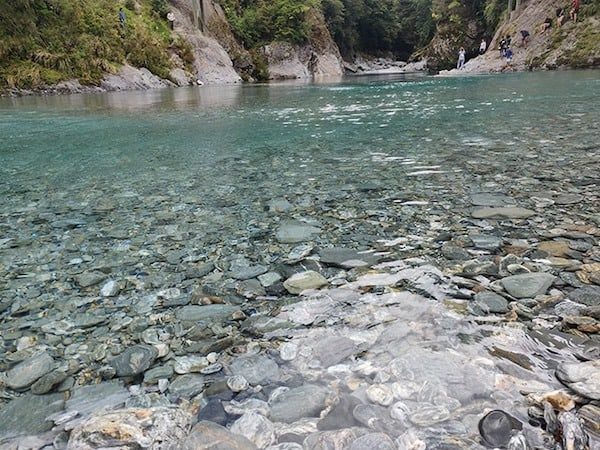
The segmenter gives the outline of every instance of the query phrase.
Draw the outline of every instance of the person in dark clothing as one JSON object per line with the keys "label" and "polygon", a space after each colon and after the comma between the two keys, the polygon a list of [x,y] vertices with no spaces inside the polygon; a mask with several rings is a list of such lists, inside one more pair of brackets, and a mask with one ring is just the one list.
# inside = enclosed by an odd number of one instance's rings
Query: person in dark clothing
{"label": "person in dark clothing", "polygon": [[123,29],[125,28],[126,18],[125,12],[124,12],[122,8],[120,8],[119,11],[118,16],[121,28]]}
{"label": "person in dark clothing", "polygon": [[499,47],[501,57],[504,57],[507,46],[506,40],[504,38],[500,40]]}
{"label": "person in dark clothing", "polygon": [[545,33],[545,31],[552,27],[552,19],[548,17],[547,17],[543,23],[541,25],[541,34]]}
{"label": "person in dark clothing", "polygon": [[530,35],[530,33],[526,30],[521,30],[520,33],[522,37],[521,44],[522,47],[526,47],[529,41]]}

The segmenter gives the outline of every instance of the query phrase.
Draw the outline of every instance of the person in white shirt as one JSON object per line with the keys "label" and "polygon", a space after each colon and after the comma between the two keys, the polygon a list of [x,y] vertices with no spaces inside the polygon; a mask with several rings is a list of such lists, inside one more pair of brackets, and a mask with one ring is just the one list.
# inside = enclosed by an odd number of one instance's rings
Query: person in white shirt
{"label": "person in white shirt", "polygon": [[482,39],[480,45],[479,49],[479,53],[480,55],[484,54],[487,48],[487,44],[485,39]]}
{"label": "person in white shirt", "polygon": [[459,51],[458,63],[457,64],[457,69],[461,69],[464,67],[465,61],[465,55],[466,53],[464,48],[462,46]]}

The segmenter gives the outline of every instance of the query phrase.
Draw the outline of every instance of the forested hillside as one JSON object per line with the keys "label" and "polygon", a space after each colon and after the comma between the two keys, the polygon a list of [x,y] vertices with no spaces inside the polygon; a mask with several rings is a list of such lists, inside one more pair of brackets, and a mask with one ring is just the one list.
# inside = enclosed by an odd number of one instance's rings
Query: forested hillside
{"label": "forested hillside", "polygon": [[[169,7],[167,0],[129,0],[121,3],[110,0],[11,0],[4,2],[0,12],[0,84],[10,87],[29,87],[44,84],[52,84],[65,79],[76,78],[85,84],[96,84],[105,73],[115,71],[120,64],[127,63],[139,67],[145,67],[160,77],[167,78],[171,66],[169,50],[185,55],[188,50],[186,43],[171,36],[165,17]],[[125,24],[121,25],[118,14],[121,6],[125,15]]]}
{"label": "forested hillside", "polygon": [[[107,73],[114,73],[123,64],[145,68],[162,78],[170,78],[170,70],[177,67],[188,74],[190,80],[202,78],[198,71],[200,54],[191,47],[201,45],[192,39],[189,31],[171,30],[166,17],[169,10],[184,11],[180,5],[195,2],[197,8],[208,2],[222,16],[229,36],[234,35],[236,49],[233,55],[231,42],[224,43],[221,31],[208,27],[196,31],[216,39],[224,47],[238,72],[248,71],[251,79],[267,78],[265,48],[275,41],[300,46],[318,36],[331,40],[323,31],[331,36],[345,61],[351,61],[358,56],[384,56],[403,60],[427,58],[430,69],[439,70],[453,66],[457,49],[463,45],[472,53],[482,37],[489,41],[500,24],[507,23],[509,2],[505,0],[174,0],[4,0],[0,13],[0,88],[28,88],[55,84],[61,80],[77,79],[83,84],[98,84]],[[600,0],[582,0],[581,19],[600,14]],[[546,15],[553,17],[555,0],[547,0],[548,9],[532,19],[541,23]],[[254,60],[239,67],[240,48]],[[312,45],[310,52],[319,52],[319,45]],[[120,7],[124,15],[124,24],[119,19]]]}

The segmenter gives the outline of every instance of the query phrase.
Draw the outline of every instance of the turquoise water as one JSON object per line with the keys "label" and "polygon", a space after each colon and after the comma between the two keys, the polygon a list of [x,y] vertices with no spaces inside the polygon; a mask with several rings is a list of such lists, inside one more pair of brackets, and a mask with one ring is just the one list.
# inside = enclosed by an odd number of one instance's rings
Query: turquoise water
{"label": "turquoise water", "polygon": [[[241,258],[286,273],[285,261],[294,246],[279,242],[274,234],[284,220],[294,219],[319,226],[321,232],[310,239],[310,249],[337,245],[386,252],[389,258],[440,257],[438,234],[447,231],[459,240],[471,233],[489,232],[505,238],[507,244],[535,245],[540,235],[554,227],[585,223],[600,204],[600,101],[600,70],[443,78],[397,76],[355,78],[339,83],[205,87],[137,92],[0,99],[0,314],[10,309],[1,325],[6,345],[28,331],[47,338],[61,356],[79,352],[92,368],[99,365],[92,352],[97,339],[117,351],[133,342],[126,325],[163,308],[156,301],[158,291],[175,287],[188,300],[198,286],[209,287],[205,294],[244,304],[245,313],[270,313],[275,298],[243,291],[253,290],[228,276],[232,263]],[[506,193],[521,207],[536,208],[536,216],[527,222],[492,223],[472,220],[470,193]],[[557,384],[553,372],[555,353],[539,351],[529,336],[513,336],[513,325],[506,325],[507,335],[494,335],[492,341],[535,359],[532,373],[508,368],[505,373]],[[447,349],[457,340],[455,325],[417,314],[407,318],[407,325],[421,331],[427,347]],[[38,331],[87,312],[111,315],[107,325],[62,339]],[[81,274],[100,271],[122,284],[119,297],[98,298],[100,285],[85,286],[78,278]],[[474,433],[482,408],[462,411],[466,423],[449,434]],[[366,319],[371,312],[368,300],[355,319],[365,330],[381,324],[383,311],[375,310],[372,323]],[[519,401],[504,395],[491,377],[483,393],[496,392],[493,405]],[[201,279],[187,271],[203,261],[215,262],[216,270]],[[415,370],[430,374],[433,364],[410,357]],[[390,347],[397,350],[422,344],[406,339]],[[449,365],[472,353],[456,351],[447,358]],[[324,268],[325,275],[334,282],[338,269]],[[477,394],[468,376],[462,387]],[[476,347],[472,354],[489,356],[484,347]],[[443,369],[447,361],[432,353]],[[573,358],[569,349],[560,357]],[[0,361],[8,354],[0,347]]]}
{"label": "turquoise water", "polygon": [[[203,177],[208,185],[218,180],[244,184],[240,177],[240,163],[253,166],[259,172],[279,163],[284,167],[295,158],[306,162],[306,167],[293,166],[307,176],[318,176],[324,165],[334,164],[327,158],[359,158],[372,168],[371,152],[384,152],[390,156],[417,157],[426,165],[480,154],[482,150],[502,153],[508,150],[547,152],[555,157],[596,145],[599,141],[600,73],[592,72],[540,73],[462,78],[358,79],[335,85],[293,85],[217,87],[39,98],[5,99],[0,100],[0,155],[2,159],[2,187],[10,192],[11,183],[38,181],[52,187],[109,183],[119,179],[128,184],[149,174],[159,179],[143,180],[148,187],[162,180],[178,180]],[[355,171],[338,175],[350,181]],[[280,172],[282,183],[290,177]]]}
{"label": "turquoise water", "polygon": [[[37,193],[69,196],[71,201],[91,201],[107,193],[190,195],[201,197],[207,206],[230,197],[241,207],[255,208],[256,196],[271,197],[349,188],[373,181],[382,186],[403,188],[403,179],[420,170],[442,171],[445,180],[463,184],[474,175],[468,168],[501,165],[496,171],[527,175],[523,163],[536,158],[535,173],[554,170],[555,164],[567,164],[583,152],[597,150],[600,139],[600,71],[583,71],[452,78],[409,77],[352,79],[340,84],[233,86],[50,97],[32,97],[0,100],[0,192],[11,203],[26,203]],[[417,198],[430,198],[431,176],[421,183],[418,179],[411,182]],[[394,158],[414,158],[403,162]]]}

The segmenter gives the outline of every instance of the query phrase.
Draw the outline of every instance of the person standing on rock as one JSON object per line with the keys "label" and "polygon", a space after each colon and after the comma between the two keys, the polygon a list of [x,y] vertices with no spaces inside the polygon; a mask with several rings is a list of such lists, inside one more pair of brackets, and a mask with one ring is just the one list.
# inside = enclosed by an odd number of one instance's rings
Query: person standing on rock
{"label": "person standing on rock", "polygon": [[487,44],[485,39],[484,37],[481,41],[479,49],[479,53],[480,55],[484,54],[487,48]]}
{"label": "person standing on rock", "polygon": [[505,55],[505,51],[507,46],[506,41],[504,38],[502,38],[499,43],[499,49],[501,57],[504,57]]}
{"label": "person standing on rock", "polygon": [[556,11],[557,23],[557,27],[561,27],[564,21],[565,13],[564,8],[562,7],[558,7]]}
{"label": "person standing on rock", "polygon": [[119,11],[118,16],[120,24],[120,26],[122,30],[125,28],[126,18],[125,11],[124,13],[123,8],[120,8]]}
{"label": "person standing on rock", "polygon": [[175,16],[173,12],[171,10],[167,15],[166,17],[169,24],[170,29],[173,30],[174,30],[174,26]]}
{"label": "person standing on rock", "polygon": [[577,21],[578,12],[580,8],[580,0],[572,0],[571,8],[570,13],[570,17],[573,22]]}
{"label": "person standing on rock", "polygon": [[465,55],[466,53],[464,48],[462,46],[459,51],[458,63],[457,64],[457,69],[461,69],[464,67],[465,61]]}

